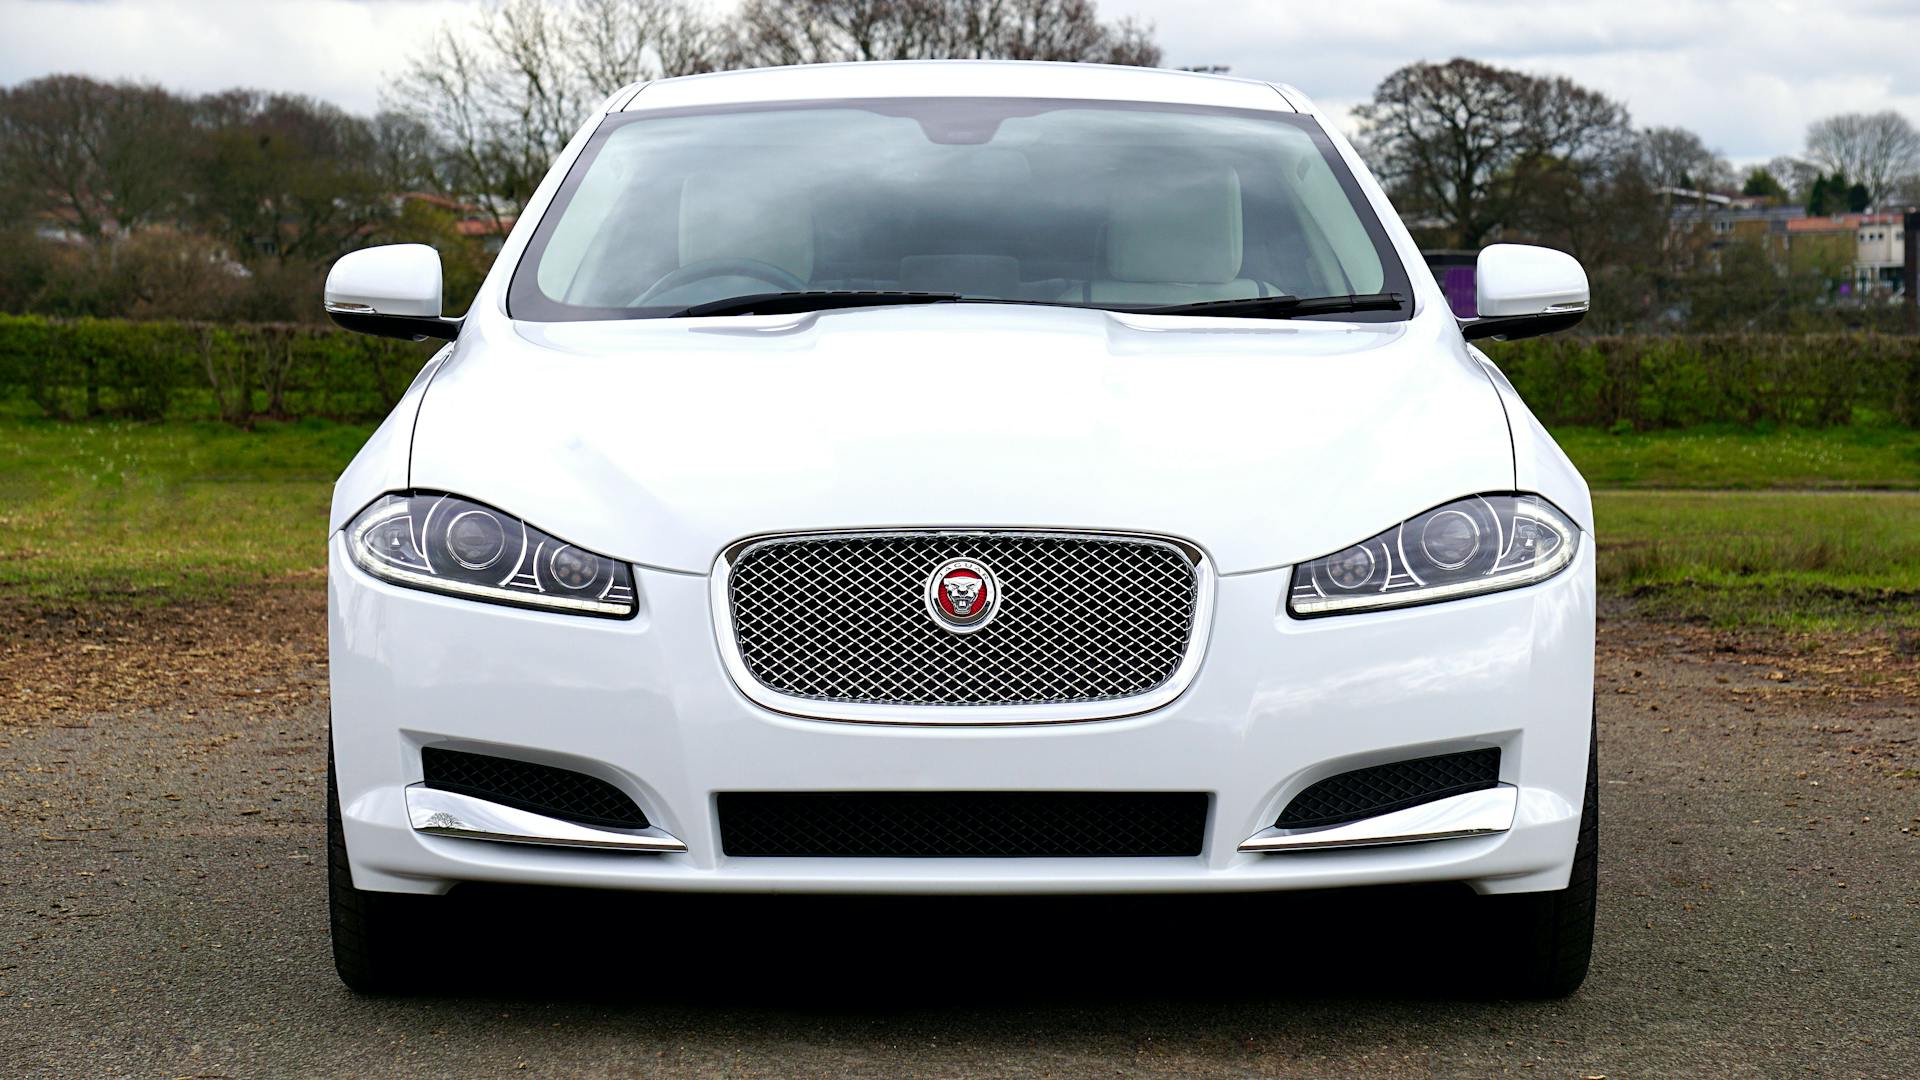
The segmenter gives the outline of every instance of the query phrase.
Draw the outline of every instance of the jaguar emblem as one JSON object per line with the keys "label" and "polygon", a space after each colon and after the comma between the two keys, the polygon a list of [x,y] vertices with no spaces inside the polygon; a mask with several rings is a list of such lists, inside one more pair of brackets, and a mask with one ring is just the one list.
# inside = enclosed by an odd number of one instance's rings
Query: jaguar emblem
{"label": "jaguar emblem", "polygon": [[984,564],[968,559],[951,559],[938,566],[928,579],[925,596],[927,608],[937,625],[956,633],[968,633],[982,628],[990,622],[999,607],[1000,598],[998,582]]}

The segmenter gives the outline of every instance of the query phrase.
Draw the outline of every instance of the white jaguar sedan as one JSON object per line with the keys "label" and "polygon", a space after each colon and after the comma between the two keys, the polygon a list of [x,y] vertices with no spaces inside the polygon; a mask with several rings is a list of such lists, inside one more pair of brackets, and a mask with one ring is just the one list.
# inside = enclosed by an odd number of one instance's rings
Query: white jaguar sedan
{"label": "white jaguar sedan", "polygon": [[337,483],[330,527],[332,931],[339,973],[357,990],[404,986],[438,895],[469,881],[702,892],[1006,894],[1226,892],[1457,881],[1489,918],[1482,952],[1513,994],[1564,995],[1584,978],[1591,950],[1598,837],[1592,715],[1594,556],[1587,486],[1472,339],[1534,335],[1573,326],[1588,307],[1586,275],[1562,252],[1500,244],[1478,257],[1478,318],[1457,319],[1386,198],[1347,143],[1295,89],[1255,81],[1136,69],[991,61],[812,66],[681,78],[621,89],[574,137],[528,204],[466,316],[443,318],[438,256],[418,245],[368,249],[340,259],[325,286],[331,318],[366,333],[448,340]]}

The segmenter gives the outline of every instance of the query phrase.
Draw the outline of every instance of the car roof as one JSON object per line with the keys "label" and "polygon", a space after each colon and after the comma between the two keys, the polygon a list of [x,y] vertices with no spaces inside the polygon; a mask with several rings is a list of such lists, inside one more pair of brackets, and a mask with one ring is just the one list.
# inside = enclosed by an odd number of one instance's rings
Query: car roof
{"label": "car roof", "polygon": [[610,99],[611,111],[646,111],[733,104],[854,98],[953,97],[1036,98],[1133,101],[1296,112],[1285,89],[1256,80],[1160,69],[1060,62],[940,60],[859,62],[741,70],[680,77],[643,84]]}

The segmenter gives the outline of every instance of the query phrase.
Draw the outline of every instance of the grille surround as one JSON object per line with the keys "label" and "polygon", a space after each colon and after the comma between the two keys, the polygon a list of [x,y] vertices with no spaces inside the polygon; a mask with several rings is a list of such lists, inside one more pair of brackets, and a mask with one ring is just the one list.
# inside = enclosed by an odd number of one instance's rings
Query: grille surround
{"label": "grille surround", "polygon": [[716,796],[722,851],[729,857],[877,858],[1066,858],[1195,857],[1203,852],[1209,797],[1201,792],[897,791],[893,792],[727,792]]}
{"label": "grille surround", "polygon": [[1314,829],[1361,820],[1448,797],[1497,787],[1502,752],[1497,747],[1464,751],[1396,761],[1335,774],[1306,787],[1289,801],[1273,827],[1284,829]]}
{"label": "grille surround", "polygon": [[[1057,530],[917,528],[783,534],[742,540],[721,554],[711,578],[711,600],[722,658],[740,691],[764,707],[803,717],[866,723],[971,725],[1057,723],[1116,718],[1160,708],[1182,694],[1198,669],[1211,623],[1215,579],[1211,561],[1201,549],[1183,540],[1152,534]],[[1132,612],[1086,590],[1090,573],[1129,569],[1117,560],[1112,567],[1086,566],[1088,556],[1128,555],[1137,566],[1144,559],[1159,576],[1143,580],[1156,589],[1177,584],[1181,641],[1168,642],[1161,624],[1157,669],[1107,692],[964,698],[934,694],[885,696],[786,678],[769,668],[753,621],[793,617],[776,594],[772,612],[740,605],[769,600],[736,587],[743,580],[765,593],[756,561],[767,555],[852,551],[871,561],[872,551],[892,545],[916,560],[909,571],[898,566],[865,567],[864,574],[891,573],[889,577],[857,584],[872,593],[879,589],[884,608],[859,607],[860,595],[837,597],[847,617],[835,623],[831,614],[814,617],[835,631],[853,629],[852,640],[826,641],[857,669],[913,661],[911,648],[928,646],[974,665],[1011,664],[1014,659],[1033,667],[1033,639],[1019,636],[1033,624],[1078,616],[1074,630],[1094,635],[1103,649],[1086,650],[1089,664],[1115,664]],[[925,608],[926,582],[934,568],[951,557],[986,562],[1002,580],[1003,611],[976,634],[954,634],[935,625]],[[1077,603],[1059,611],[1021,609],[1063,582],[1078,590]],[[904,629],[910,651],[877,658],[857,646],[888,643],[888,633]],[[1042,550],[1071,551],[1076,563],[1050,566],[1034,563]],[[1041,672],[1034,680],[1071,679],[1074,673]],[[1034,580],[1035,570],[1061,573],[1060,581]],[[818,649],[821,643],[801,635],[795,648]],[[981,667],[966,668],[969,677],[979,676]],[[1140,584],[1115,572],[1115,581]],[[1066,647],[1055,639],[1056,654]]]}

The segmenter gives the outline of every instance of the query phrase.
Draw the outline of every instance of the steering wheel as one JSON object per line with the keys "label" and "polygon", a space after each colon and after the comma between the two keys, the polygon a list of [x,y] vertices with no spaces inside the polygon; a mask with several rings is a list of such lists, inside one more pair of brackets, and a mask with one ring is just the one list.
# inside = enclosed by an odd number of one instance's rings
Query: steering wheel
{"label": "steering wheel", "polygon": [[775,291],[805,291],[807,283],[781,267],[756,259],[741,257],[719,257],[700,260],[683,265],[667,273],[633,301],[633,306],[646,306],[657,296],[690,284],[721,277],[740,277],[767,283],[776,287]]}

